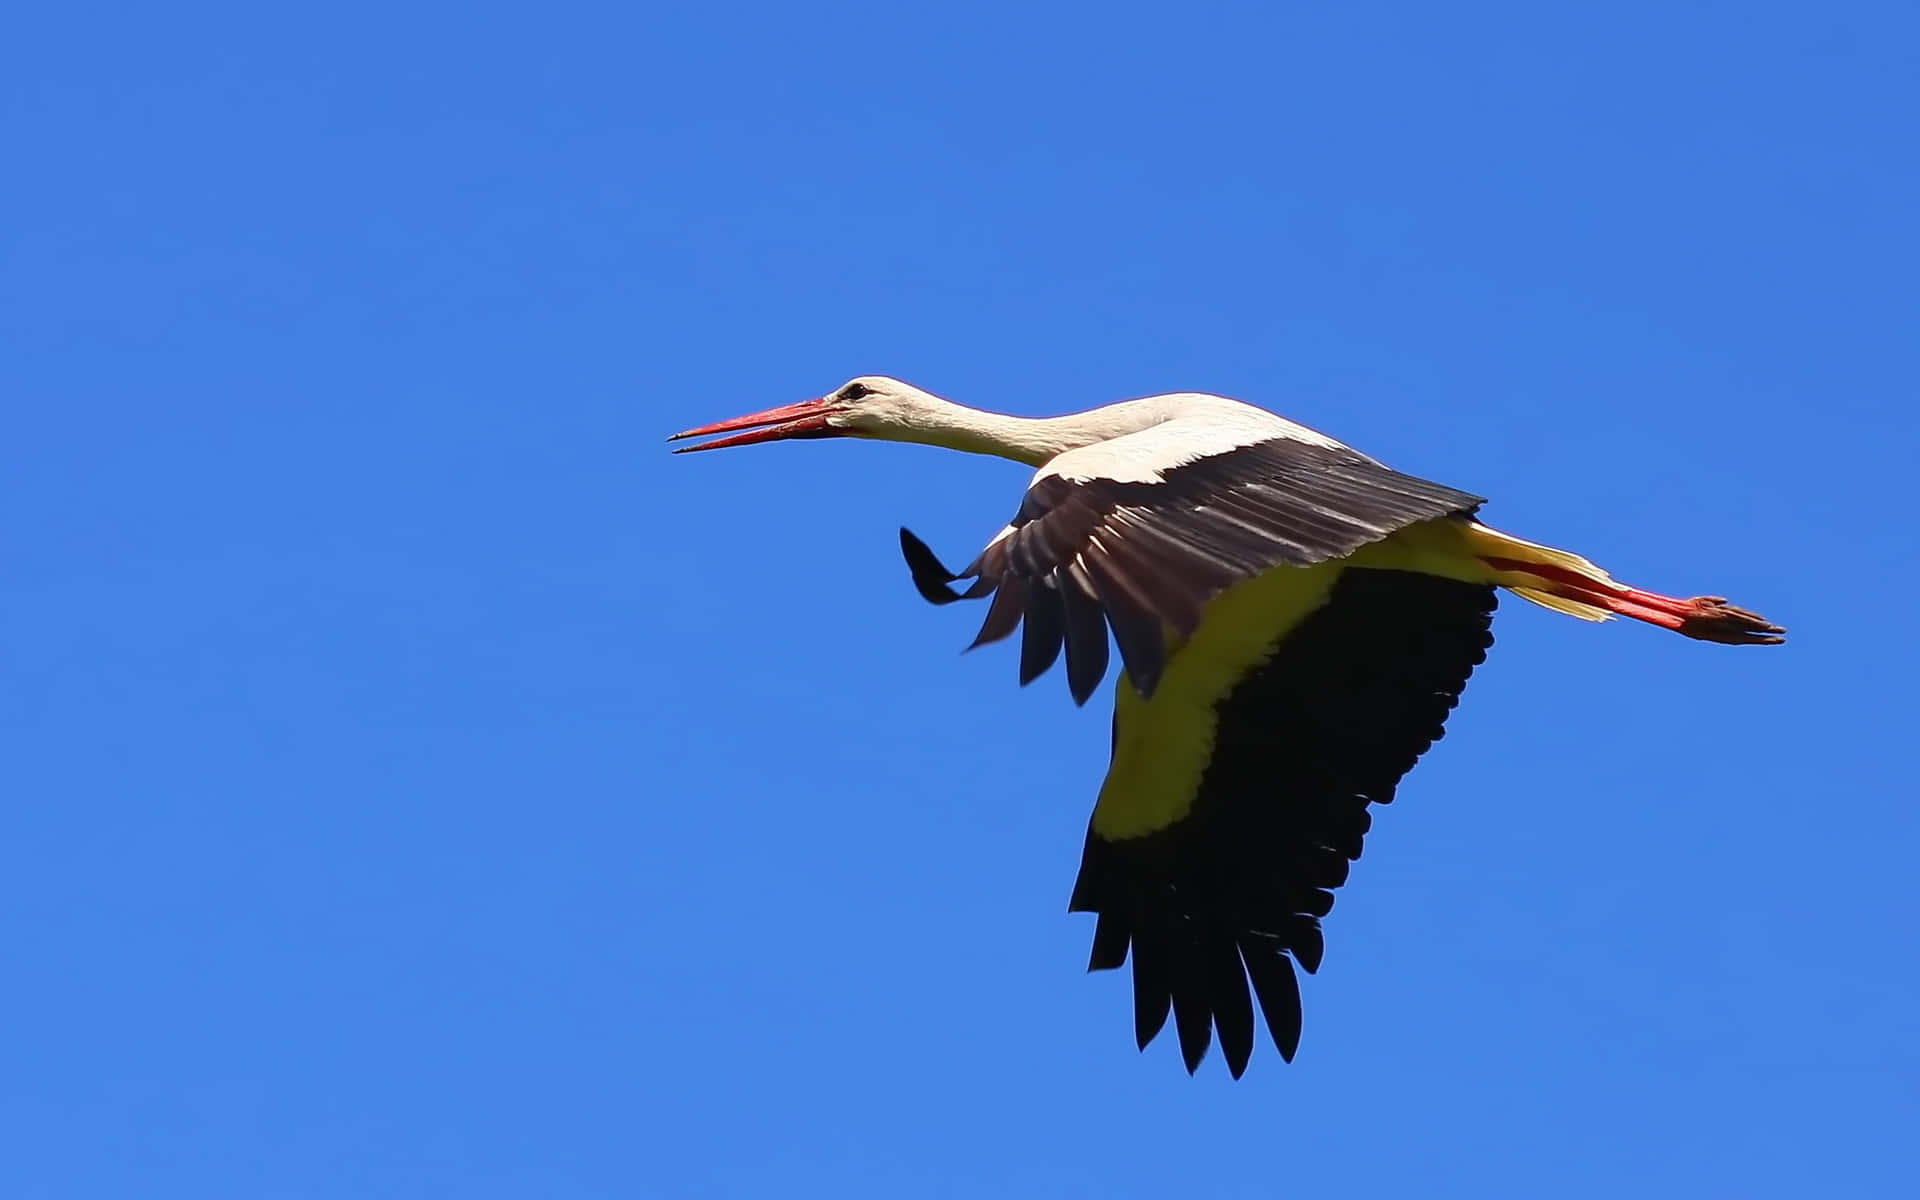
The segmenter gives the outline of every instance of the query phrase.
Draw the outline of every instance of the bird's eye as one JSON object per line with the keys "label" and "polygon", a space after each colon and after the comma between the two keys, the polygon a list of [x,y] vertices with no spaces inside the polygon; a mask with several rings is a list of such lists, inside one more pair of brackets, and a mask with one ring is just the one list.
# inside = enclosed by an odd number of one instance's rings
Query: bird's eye
{"label": "bird's eye", "polygon": [[841,399],[849,401],[859,399],[871,394],[872,389],[866,385],[859,383],[851,383],[842,388]]}

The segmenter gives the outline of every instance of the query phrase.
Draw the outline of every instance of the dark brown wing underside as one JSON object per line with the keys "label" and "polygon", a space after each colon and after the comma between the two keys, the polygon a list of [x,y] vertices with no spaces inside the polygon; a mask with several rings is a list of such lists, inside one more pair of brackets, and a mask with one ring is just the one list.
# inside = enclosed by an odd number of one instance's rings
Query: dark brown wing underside
{"label": "dark brown wing underside", "polygon": [[1323,948],[1321,926],[1370,826],[1369,804],[1390,802],[1401,778],[1443,731],[1444,722],[1491,642],[1492,589],[1408,572],[1350,568],[1340,576],[1326,605],[1304,621],[1219,704],[1213,754],[1187,819],[1162,833],[1116,842],[1090,832],[1069,909],[1098,913],[1089,970],[1118,968],[1132,955],[1137,1042],[1143,1049],[1173,1016],[1186,1067],[1195,1070],[1216,1032],[1231,1073],[1238,1078],[1252,1053],[1255,1003],[1282,1058],[1292,1060],[1303,1020],[1294,961],[1311,973],[1319,966]]}
{"label": "dark brown wing underside", "polygon": [[[1481,498],[1399,473],[1349,450],[1282,438],[1250,445],[1170,469],[1158,483],[1138,483],[1041,477],[1030,487],[1008,532],[958,575],[948,572],[919,539],[902,529],[902,548],[921,594],[935,603],[994,594],[974,646],[1003,639],[1024,626],[1020,682],[1027,683],[1065,652],[1070,692],[1082,704],[1096,690],[1108,666],[1107,632],[1110,628],[1129,676],[1143,695],[1152,695],[1164,666],[1166,633],[1191,636],[1207,603],[1230,585],[1280,565],[1305,565],[1337,559],[1419,521],[1473,511]],[[945,585],[970,577],[976,581],[962,594]]]}

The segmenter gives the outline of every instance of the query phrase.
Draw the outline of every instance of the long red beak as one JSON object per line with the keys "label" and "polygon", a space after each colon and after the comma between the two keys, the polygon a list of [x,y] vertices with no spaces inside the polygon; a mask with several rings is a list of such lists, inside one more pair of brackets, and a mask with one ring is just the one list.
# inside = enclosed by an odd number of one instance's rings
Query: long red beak
{"label": "long red beak", "polygon": [[826,420],[832,408],[824,398],[803,401],[701,426],[672,435],[668,441],[746,430],[750,431],[699,444],[675,448],[675,453],[697,451],[788,439],[845,436],[845,431],[830,426]]}

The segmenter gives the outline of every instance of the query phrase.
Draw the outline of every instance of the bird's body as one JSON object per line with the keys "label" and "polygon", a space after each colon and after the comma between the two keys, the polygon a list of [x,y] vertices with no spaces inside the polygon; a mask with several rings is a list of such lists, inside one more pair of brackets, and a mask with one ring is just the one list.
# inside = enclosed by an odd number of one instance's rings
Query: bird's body
{"label": "bird's body", "polygon": [[677,438],[764,427],[689,449],[800,437],[863,436],[929,443],[1010,458],[1038,467],[1014,518],[964,571],[951,572],[906,529],[900,539],[917,588],[934,603],[991,597],[975,646],[1021,632],[1020,682],[1031,682],[1064,655],[1070,693],[1083,704],[1108,670],[1110,630],[1125,667],[1116,684],[1112,761],[1098,793],[1070,909],[1098,914],[1090,969],[1133,964],[1137,1040],[1143,1048],[1172,1016],[1189,1071],[1217,1034],[1232,1074],[1240,1075],[1252,1050],[1256,1006],[1284,1057],[1292,1058],[1300,1032],[1300,998],[1291,963],[1317,970],[1323,945],[1320,925],[1370,825],[1369,804],[1390,802],[1399,781],[1434,740],[1488,645],[1497,588],[1589,621],[1621,614],[1704,640],[1754,644],[1780,641],[1780,629],[1715,597],[1673,598],[1622,586],[1581,557],[1507,536],[1474,519],[1482,498],[1396,472],[1321,433],[1229,398],[1191,392],[1144,398],[1060,418],[1018,418],[966,409],[886,377],[865,376],[817,400],[691,430]]}

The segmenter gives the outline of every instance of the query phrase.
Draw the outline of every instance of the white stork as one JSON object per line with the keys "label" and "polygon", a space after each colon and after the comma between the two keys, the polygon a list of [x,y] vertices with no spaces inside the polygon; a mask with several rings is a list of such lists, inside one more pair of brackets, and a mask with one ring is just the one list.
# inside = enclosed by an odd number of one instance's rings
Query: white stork
{"label": "white stork", "polygon": [[1253,1049],[1255,1001],[1283,1059],[1294,1057],[1303,1018],[1294,961],[1311,974],[1323,958],[1321,926],[1370,826],[1369,804],[1390,802],[1399,782],[1434,741],[1488,646],[1497,588],[1586,621],[1622,615],[1698,639],[1733,644],[1779,644],[1783,629],[1718,597],[1675,598],[1622,585],[1581,556],[1504,535],[1474,519],[1483,498],[1397,472],[1325,435],[1236,400],[1197,392],[1159,395],[1054,418],[1021,418],[962,407],[893,378],[863,375],[823,397],[686,430],[669,440],[731,433],[682,452],[788,439],[848,436],[920,443],[1009,458],[1039,468],[1012,519],[965,570],[953,574],[906,528],[900,542],[918,591],[934,604],[992,596],[975,646],[1023,631],[1018,678],[1025,685],[1065,654],[1069,692],[1084,704],[1107,672],[1110,628],[1124,665],[1116,685],[1111,764],[1098,794],[1069,911],[1097,913],[1089,970],[1118,968],[1132,955],[1136,1042],[1144,1050],[1172,1013],[1187,1070],[1195,1071],[1216,1032],[1232,1076],[1242,1075]]}

